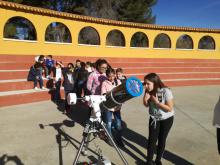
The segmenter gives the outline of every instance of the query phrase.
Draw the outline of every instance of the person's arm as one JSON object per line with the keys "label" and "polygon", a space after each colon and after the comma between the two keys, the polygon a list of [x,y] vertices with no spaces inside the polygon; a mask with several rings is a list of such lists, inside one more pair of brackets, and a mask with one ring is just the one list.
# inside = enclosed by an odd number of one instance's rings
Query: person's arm
{"label": "person's arm", "polygon": [[173,105],[174,105],[173,101],[173,97],[171,92],[170,91],[169,96],[167,93],[168,97],[167,95],[166,98],[165,104],[159,102],[158,98],[154,96],[152,96],[150,97],[151,101],[153,101],[156,105],[157,107],[165,111],[170,112],[173,110]]}
{"label": "person's arm", "polygon": [[145,92],[143,99],[143,103],[146,107],[150,106],[148,105],[148,101],[150,98],[150,94],[147,92]]}
{"label": "person's arm", "polygon": [[103,95],[107,93],[106,83],[104,81],[101,86],[101,95]]}
{"label": "person's arm", "polygon": [[92,91],[91,92],[92,89],[93,82],[94,76],[94,74],[90,74],[87,81],[87,88],[91,93]]}

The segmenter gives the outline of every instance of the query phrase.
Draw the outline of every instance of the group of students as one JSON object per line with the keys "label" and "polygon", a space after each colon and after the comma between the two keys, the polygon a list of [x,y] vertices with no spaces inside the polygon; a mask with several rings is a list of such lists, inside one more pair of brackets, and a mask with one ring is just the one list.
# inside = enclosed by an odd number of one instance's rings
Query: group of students
{"label": "group of students", "polygon": [[[45,74],[46,78],[51,78],[46,76],[48,76],[52,70],[52,68],[55,68],[55,75],[56,99],[60,99],[60,89],[62,77],[63,75],[63,84],[66,98],[69,93],[73,92],[77,94],[77,97],[81,97],[85,95],[103,95],[107,93],[117,86],[124,82],[126,79],[121,68],[114,70],[105,59],[98,59],[93,66],[90,62],[84,63],[77,59],[75,66],[70,62],[65,68],[61,62],[52,62],[52,57],[46,57],[50,60],[45,59],[40,56],[36,62],[33,67],[37,72],[35,76],[34,84],[36,88],[36,82],[40,80],[40,87],[43,88],[42,81],[42,76],[40,79],[38,74],[42,74],[44,67],[44,62],[46,67]],[[145,92],[143,98],[143,104],[149,108],[149,133],[147,151],[147,165],[160,165],[162,164],[161,160],[165,149],[166,140],[169,132],[172,126],[174,118],[173,97],[172,91],[166,86],[164,84],[160,78],[156,73],[150,73],[145,76],[143,84],[145,89]],[[114,116],[114,130],[116,130],[116,135],[115,141],[120,147],[124,147],[122,136],[122,129],[121,106],[116,107],[111,109],[104,109],[104,122],[106,123],[106,127],[110,135],[112,135],[112,129],[113,123],[112,116]],[[67,103],[67,99],[65,99],[65,103],[66,113],[70,112],[70,108]],[[155,162],[153,161],[154,153],[156,146],[157,140],[158,142]]]}
{"label": "group of students", "polygon": [[[173,124],[174,116],[173,100],[173,96],[172,92],[161,80],[159,76],[155,73],[149,73],[144,78],[144,85],[145,91],[143,99],[143,104],[149,108],[149,113],[150,117],[149,122],[149,129],[147,162],[145,163],[148,165],[154,165],[152,164],[160,165],[162,164],[161,160],[165,149],[166,140],[169,132]],[[113,88],[122,83],[127,79],[123,75],[122,70],[118,70],[114,71],[107,62],[107,61],[103,59],[96,60],[96,70],[89,75],[87,83],[87,89],[94,95],[102,95],[107,93],[113,89]],[[122,129],[121,106],[116,107],[111,109],[104,109],[104,120],[108,131],[112,136],[112,127],[113,123],[112,120],[112,116],[114,116],[114,127],[117,133],[115,139],[116,143],[121,147],[124,147],[124,144],[122,140]],[[155,161],[153,161],[154,152],[155,150],[157,141],[158,141],[157,154]]]}

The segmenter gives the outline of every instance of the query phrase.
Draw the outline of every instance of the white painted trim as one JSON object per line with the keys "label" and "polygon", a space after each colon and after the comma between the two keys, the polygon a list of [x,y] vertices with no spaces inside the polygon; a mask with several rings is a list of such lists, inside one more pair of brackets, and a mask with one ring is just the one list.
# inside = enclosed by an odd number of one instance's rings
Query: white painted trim
{"label": "white painted trim", "polygon": [[10,80],[0,80],[0,83],[4,83],[13,82],[27,82],[27,79],[12,79]]}
{"label": "white painted trim", "polygon": [[216,49],[197,49],[197,51],[212,51],[213,52],[218,50]]}
{"label": "white painted trim", "polygon": [[175,48],[175,50],[180,51],[192,51],[196,49],[187,49]]}
{"label": "white painted trim", "polygon": [[106,48],[128,48],[125,46],[107,46],[106,44]]}
{"label": "white painted trim", "polygon": [[16,72],[29,71],[28,69],[26,70],[0,70],[0,72]]}
{"label": "white painted trim", "polygon": [[68,43],[56,42],[52,42],[46,41],[43,43],[47,44],[51,44],[64,45],[72,45],[72,43]]}
{"label": "white painted trim", "polygon": [[149,50],[151,48],[147,47],[129,47],[132,49],[140,49]]}
{"label": "white painted trim", "polygon": [[100,47],[100,45],[96,45],[88,44],[78,44],[78,46],[82,46],[95,47]]}
{"label": "white painted trim", "polygon": [[25,40],[13,39],[7,38],[3,38],[4,41],[9,41],[22,42],[35,43],[39,42],[36,40]]}
{"label": "white painted trim", "polygon": [[152,49],[159,50],[174,50],[171,48],[154,48]]}

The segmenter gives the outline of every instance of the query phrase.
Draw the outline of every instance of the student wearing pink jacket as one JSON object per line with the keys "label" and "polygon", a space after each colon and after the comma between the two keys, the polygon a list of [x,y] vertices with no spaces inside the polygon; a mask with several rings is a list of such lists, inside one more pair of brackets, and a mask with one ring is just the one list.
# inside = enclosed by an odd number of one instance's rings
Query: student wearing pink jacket
{"label": "student wearing pink jacket", "polygon": [[[120,109],[121,111],[121,106],[117,106],[115,107],[110,109],[106,107],[104,107],[104,114],[106,126],[109,133],[112,137],[112,115],[114,116],[115,124],[116,129],[114,138],[116,143],[121,147],[124,147],[124,145],[122,141],[121,133],[122,129],[121,122],[122,124]],[[102,83],[101,90],[101,94],[103,95],[111,91],[112,89],[121,84],[121,83],[117,78],[116,80],[115,70],[111,68],[109,68],[106,72],[107,80],[106,80]],[[112,145],[110,142],[108,143],[111,145]]]}
{"label": "student wearing pink jacket", "polygon": [[101,95],[101,88],[102,82],[103,82],[107,79],[106,74],[106,70],[107,70],[109,65],[108,64],[106,60],[102,59],[98,59],[96,62],[96,70],[91,73],[90,74],[87,81],[87,88],[90,94],[95,95]]}

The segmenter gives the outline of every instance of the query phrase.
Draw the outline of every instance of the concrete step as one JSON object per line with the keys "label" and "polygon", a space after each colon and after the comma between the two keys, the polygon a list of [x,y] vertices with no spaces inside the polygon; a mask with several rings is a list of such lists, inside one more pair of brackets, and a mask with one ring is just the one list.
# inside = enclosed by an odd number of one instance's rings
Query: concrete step
{"label": "concrete step", "polygon": [[[53,95],[53,89],[52,91],[46,90],[41,90],[37,91],[33,89],[28,89],[30,90],[19,90],[3,92],[0,92],[0,107],[7,106],[22,104],[41,101],[47,100],[51,100]],[[220,78],[212,79],[197,79],[193,78],[195,79],[170,79],[164,80],[165,84],[170,87],[183,86],[190,86],[209,85],[219,85],[220,83]],[[62,88],[61,91],[62,98],[64,98],[64,92]]]}
{"label": "concrete step", "polygon": [[[182,73],[191,74],[195,72],[202,73],[200,74],[206,73],[210,73],[210,75],[213,71],[216,75],[217,72],[220,72],[220,67],[181,67],[133,67],[124,67],[124,73],[127,74],[136,74],[140,73],[144,74],[152,72],[159,73],[168,73],[172,72],[178,73],[178,72]],[[24,69],[22,70],[0,70],[0,80],[5,80],[22,79],[26,79],[28,75],[29,70],[28,69]]]}
{"label": "concrete step", "polygon": [[[7,91],[22,90],[33,89],[34,87],[34,82],[32,81],[28,81],[25,79],[15,79],[13,80],[0,80],[0,92]],[[53,80],[43,80],[44,87],[51,88],[53,87]],[[37,84],[38,86],[39,88],[39,83]]]}
{"label": "concrete step", "polygon": [[[181,80],[183,81],[189,79],[208,79],[212,80],[213,79],[220,78],[220,72],[213,73],[211,72],[190,72],[192,73],[188,72],[174,72],[170,73],[158,73],[158,74],[161,78],[161,79],[165,81],[170,79]],[[25,79],[16,79],[12,80],[0,80],[0,92],[5,91],[22,90],[29,89],[33,89],[33,85],[34,86],[32,81],[28,81]],[[127,77],[134,76],[142,80],[147,73],[148,75],[148,72],[144,73],[134,73],[134,72],[130,74],[125,74]],[[53,83],[53,80],[47,81],[49,80],[44,80],[44,86],[51,88]]]}
{"label": "concrete step", "polygon": [[[110,65],[115,68],[119,68],[119,67],[123,68],[130,67],[134,68],[139,67],[220,67],[220,62],[211,62],[213,63],[205,62],[198,62],[200,63],[194,62],[186,62],[188,61],[182,62],[129,62],[123,61],[125,62],[111,62]],[[11,63],[11,62],[9,63],[0,63],[0,70],[20,70],[29,69],[34,63],[35,62],[29,63],[15,63],[17,62]],[[70,62],[67,61],[65,61],[63,62],[65,66]]]}
{"label": "concrete step", "polygon": [[[53,59],[57,60],[75,62],[76,59],[79,59],[83,61],[91,61],[95,62],[98,58],[104,58],[109,62],[131,62],[181,62],[185,61],[190,62],[219,62],[220,60],[216,59],[184,59],[166,58],[125,58],[120,57],[116,58],[108,57],[80,57],[74,54],[70,56],[61,56],[63,55],[57,56],[53,56]],[[34,58],[38,55],[0,55],[0,61],[3,62],[15,62],[13,61],[20,62],[24,62],[30,63],[34,62]]]}
{"label": "concrete step", "polygon": [[27,79],[28,74],[29,70],[0,70],[0,80],[5,80],[20,79]]}
{"label": "concrete step", "polygon": [[[163,81],[165,81],[171,79],[179,80],[192,79],[192,78],[195,79],[213,79],[220,78],[220,72],[214,73],[197,73],[191,72],[193,73],[182,72],[178,73],[174,72],[175,73],[157,73]],[[134,76],[138,78],[143,80],[144,76],[148,74],[149,73],[138,73],[134,74],[125,74],[127,77],[132,76]]]}
{"label": "concrete step", "polygon": [[[48,91],[50,90],[41,90],[37,91],[33,89],[29,89],[31,90],[21,90],[6,92],[0,92],[0,107],[15,105],[29,103],[43,101],[48,100],[52,100],[53,94],[54,94],[54,90]],[[65,90],[61,89],[61,97],[64,98],[64,91]],[[30,108],[31,110],[31,107]]]}
{"label": "concrete step", "polygon": [[165,80],[165,84],[170,87],[174,87],[189,86],[196,86],[211,85],[220,85],[220,79],[191,79],[185,80],[187,79],[183,80],[179,79],[178,81],[174,80],[170,79],[172,80]]}
{"label": "concrete step", "polygon": [[126,74],[139,73],[148,73],[153,72],[158,73],[162,73],[179,72],[188,72],[186,73],[190,74],[190,72],[211,72],[209,73],[216,72],[220,72],[220,67],[165,67],[167,68],[161,67],[139,67],[135,68],[131,67],[124,67],[126,68],[122,68],[124,69],[124,73]]}
{"label": "concrete step", "polygon": [[[220,60],[210,59],[157,59],[123,58],[104,58],[115,68],[121,67],[124,69],[124,73],[129,77],[131,76],[135,76],[139,78],[143,81],[144,76],[148,73],[153,72],[158,73],[165,84],[171,87],[178,86],[187,86],[210,85],[220,85]],[[51,99],[51,93],[54,91],[37,91],[33,90],[33,82],[27,82],[26,80],[28,73],[29,69],[34,62],[34,56],[28,56],[0,55],[0,106],[6,106],[27,103],[40,101],[47,100]],[[70,62],[75,63],[76,58],[86,62],[87,61],[95,62],[99,58],[95,57],[59,56],[54,56],[55,60],[63,61],[64,65]],[[46,84],[47,80],[44,80],[44,84]],[[63,88],[62,90],[62,95],[64,96]]]}

